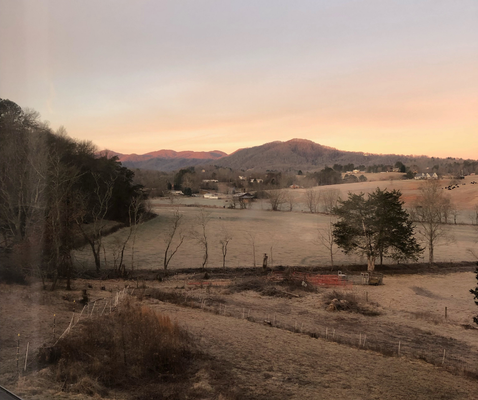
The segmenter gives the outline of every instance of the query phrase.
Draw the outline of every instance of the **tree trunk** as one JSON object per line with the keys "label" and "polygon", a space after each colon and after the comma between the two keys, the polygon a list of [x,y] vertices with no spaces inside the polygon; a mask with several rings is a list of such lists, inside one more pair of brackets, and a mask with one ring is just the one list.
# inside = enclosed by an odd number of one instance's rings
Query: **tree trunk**
{"label": "tree trunk", "polygon": [[434,261],[434,252],[433,245],[429,245],[429,264],[432,264]]}
{"label": "tree trunk", "polygon": [[206,241],[205,243],[205,252],[202,265],[202,270],[205,270],[208,260],[208,246]]}
{"label": "tree trunk", "polygon": [[375,267],[375,258],[370,256],[368,258],[368,264],[367,271],[372,272],[374,271]]}
{"label": "tree trunk", "polygon": [[98,272],[99,272],[101,267],[101,263],[99,251],[100,250],[96,251],[94,244],[91,245],[94,256],[95,264],[97,273]]}
{"label": "tree trunk", "polygon": [[164,256],[163,266],[164,270],[167,270],[168,267],[167,254],[169,246],[168,247],[165,251]]}

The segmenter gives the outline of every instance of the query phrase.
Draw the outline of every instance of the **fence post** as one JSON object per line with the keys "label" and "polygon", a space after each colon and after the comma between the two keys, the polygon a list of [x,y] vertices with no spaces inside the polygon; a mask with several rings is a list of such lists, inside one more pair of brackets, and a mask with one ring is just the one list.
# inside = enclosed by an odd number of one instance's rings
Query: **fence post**
{"label": "fence post", "polygon": [[92,310],[89,316],[90,317],[94,316],[93,315],[94,310],[96,305],[96,300],[93,304]]}
{"label": "fence post", "polygon": [[398,347],[398,356],[400,356],[401,344],[401,343],[399,340]]}
{"label": "fence post", "polygon": [[25,372],[27,368],[28,353],[29,351],[29,342],[27,342],[26,354],[25,356],[24,371]]}
{"label": "fence post", "polygon": [[18,369],[19,365],[19,355],[20,339],[20,333],[18,333],[17,343],[17,347],[16,360],[17,374],[19,371]]}

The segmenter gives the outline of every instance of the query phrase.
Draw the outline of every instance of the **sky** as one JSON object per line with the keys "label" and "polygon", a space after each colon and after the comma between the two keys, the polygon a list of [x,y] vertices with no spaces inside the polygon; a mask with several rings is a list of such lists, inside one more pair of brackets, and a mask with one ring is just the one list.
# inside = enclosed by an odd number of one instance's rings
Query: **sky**
{"label": "sky", "polygon": [[55,131],[62,125],[77,140],[91,140],[101,149],[140,154],[161,149],[206,151],[221,150],[227,153],[273,141],[300,138],[344,150],[388,154],[407,154],[478,159],[478,0],[150,0],[0,0],[0,98],[12,100],[21,106],[36,109]]}

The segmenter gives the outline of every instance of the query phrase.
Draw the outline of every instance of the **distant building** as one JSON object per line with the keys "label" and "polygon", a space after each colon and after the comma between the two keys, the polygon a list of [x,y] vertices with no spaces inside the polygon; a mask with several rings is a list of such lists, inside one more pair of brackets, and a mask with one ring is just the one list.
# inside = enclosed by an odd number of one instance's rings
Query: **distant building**
{"label": "distant building", "polygon": [[435,173],[430,174],[428,173],[417,173],[414,178],[416,180],[425,180],[434,179],[438,179],[438,175]]}

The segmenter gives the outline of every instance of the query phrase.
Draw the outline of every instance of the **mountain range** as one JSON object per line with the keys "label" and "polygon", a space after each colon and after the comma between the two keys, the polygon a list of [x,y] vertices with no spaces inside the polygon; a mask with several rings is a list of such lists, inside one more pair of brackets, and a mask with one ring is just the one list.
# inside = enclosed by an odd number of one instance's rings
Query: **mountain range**
{"label": "mountain range", "polygon": [[214,165],[240,170],[264,171],[268,170],[287,171],[315,171],[334,164],[348,164],[363,165],[367,166],[377,164],[393,165],[398,161],[407,164],[422,164],[431,158],[424,156],[410,156],[391,154],[386,155],[344,151],[318,144],[309,140],[301,139],[294,139],[284,142],[276,141],[249,148],[240,149],[229,155],[219,150],[205,152],[162,150],[152,152],[141,155],[133,154],[124,154],[108,151],[109,155],[116,155],[126,167],[164,171],[172,171],[191,166]]}
{"label": "mountain range", "polygon": [[184,151],[178,152],[171,150],[163,150],[155,151],[140,155],[136,154],[124,154],[109,150],[106,152],[111,156],[117,156],[125,167],[164,171],[172,171],[192,166],[203,164],[210,164],[223,157],[227,156],[227,153],[217,150],[206,152]]}

